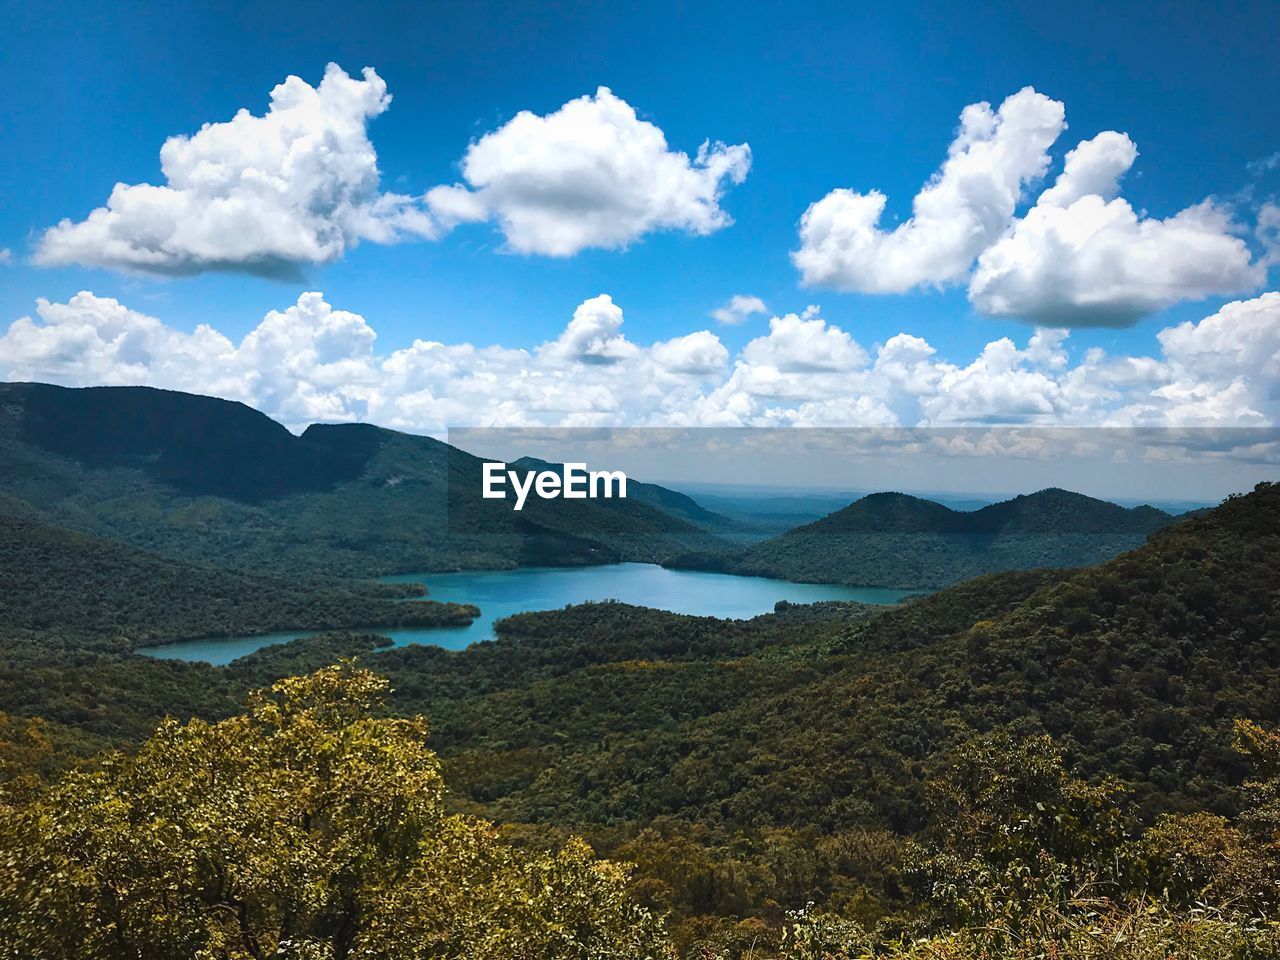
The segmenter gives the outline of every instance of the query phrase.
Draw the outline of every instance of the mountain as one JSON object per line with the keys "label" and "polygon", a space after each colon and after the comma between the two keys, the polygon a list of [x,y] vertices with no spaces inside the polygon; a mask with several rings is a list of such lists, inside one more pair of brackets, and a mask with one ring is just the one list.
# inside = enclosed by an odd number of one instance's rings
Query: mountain
{"label": "mountain", "polygon": [[152,480],[167,485],[184,494],[218,496],[252,503],[302,492],[325,490],[358,477],[378,447],[371,434],[353,435],[345,445],[325,444],[320,436],[295,437],[286,428],[241,403],[145,387],[97,387],[70,389],[34,383],[0,385],[0,408],[18,421],[18,440],[93,468],[136,468]]}
{"label": "mountain", "polygon": [[722,541],[694,524],[701,508],[678,493],[639,483],[640,497],[624,500],[531,500],[519,514],[506,502],[481,499],[481,460],[437,440],[360,424],[312,425],[299,436],[240,403],[141,387],[70,389],[40,384],[0,384],[0,512],[31,517],[161,553],[237,567],[348,576],[412,570],[586,564],[625,560],[658,561],[679,552],[721,549]]}
{"label": "mountain", "polygon": [[910,588],[936,588],[990,572],[1048,567],[1074,567],[1090,565],[1142,544],[1150,534],[1173,521],[1170,515],[1148,506],[1126,508],[1055,487],[974,510],[957,510],[930,500],[893,492],[871,494],[819,520],[746,547],[714,554],[678,555],[667,562],[669,566],[713,570],[802,581]]}
{"label": "mountain", "polygon": [[[628,478],[627,486],[628,498],[648,505],[685,520],[706,530],[718,532],[733,525],[727,518],[707,509],[690,496],[659,485]],[[525,456],[520,458],[508,466],[525,471],[553,471],[563,476],[564,465]]]}

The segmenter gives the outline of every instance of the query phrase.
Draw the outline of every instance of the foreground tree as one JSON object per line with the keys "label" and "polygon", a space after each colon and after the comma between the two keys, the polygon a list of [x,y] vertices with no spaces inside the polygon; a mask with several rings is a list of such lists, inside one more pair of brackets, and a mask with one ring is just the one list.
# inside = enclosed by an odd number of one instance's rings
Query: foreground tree
{"label": "foreground tree", "polygon": [[246,713],[218,723],[166,721],[134,756],[113,756],[96,772],[71,774],[43,792],[0,793],[0,958],[125,960],[248,960],[254,958],[421,960],[585,960],[665,956],[661,924],[627,898],[625,869],[596,859],[585,844],[574,840],[552,855],[523,853],[502,842],[488,823],[444,813],[439,761],[426,746],[426,721],[374,717],[386,689],[384,679],[344,663],[302,678],[289,678],[253,698]]}

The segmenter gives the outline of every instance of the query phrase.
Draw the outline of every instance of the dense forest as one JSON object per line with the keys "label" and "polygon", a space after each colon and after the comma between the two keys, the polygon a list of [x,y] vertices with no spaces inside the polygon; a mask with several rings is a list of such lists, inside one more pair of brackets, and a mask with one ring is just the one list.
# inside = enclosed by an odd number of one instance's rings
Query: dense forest
{"label": "dense forest", "polygon": [[4,557],[4,588],[0,595],[0,622],[10,634],[40,634],[36,658],[47,656],[50,633],[78,647],[128,650],[173,639],[297,629],[330,629],[357,623],[370,626],[442,626],[468,623],[479,611],[467,605],[412,599],[425,593],[420,585],[371,582],[300,581],[258,574],[242,574],[209,564],[169,559],[124,544],[0,514],[0,556]]}
{"label": "dense forest", "polygon": [[[267,618],[269,611],[340,617],[358,604],[430,607],[382,595],[386,588],[353,582],[335,607],[308,607],[313,584],[184,563],[28,519],[1,524],[6,590],[0,670],[0,770],[13,829],[37,829],[89,775],[104,803],[175,803],[145,793],[129,763],[176,764],[175,722],[243,724],[249,693],[352,657],[389,681],[385,699],[367,706],[369,719],[426,717],[443,778],[442,811],[490,837],[523,883],[559,855],[591,873],[579,836],[619,867],[600,896],[604,914],[579,917],[586,944],[598,929],[640,929],[648,949],[689,957],[1042,956],[1027,944],[1054,942],[1057,956],[1275,956],[1276,794],[1280,674],[1280,487],[1265,485],[1203,515],[1160,527],[1142,547],[1089,569],[995,573],[883,611],[854,604],[785,605],[752,621],[724,621],[604,603],[513,617],[499,624],[500,638],[459,651],[415,646],[389,649],[380,637],[337,632],[262,650],[223,668],[138,657],[129,651],[136,638],[169,636],[208,616]],[[8,833],[9,864],[24,862],[12,845],[65,857],[57,837]],[[503,945],[492,956],[625,956],[587,947],[523,954]],[[306,937],[333,941],[332,910],[316,907]],[[17,912],[31,891],[10,875],[0,905]],[[439,956],[470,956],[473,941],[455,940]],[[543,932],[545,903],[522,920]],[[252,827],[275,831],[281,810]]]}
{"label": "dense forest", "polygon": [[1051,567],[1077,567],[1099,562],[1142,544],[1148,535],[1173,521],[1170,515],[1149,506],[1126,508],[1061,489],[1049,489],[971,510],[961,510],[914,496],[887,492],[868,495],[821,519],[744,547],[680,554],[665,561],[667,566],[718,571],[799,581],[908,588],[938,588],[990,572]]}

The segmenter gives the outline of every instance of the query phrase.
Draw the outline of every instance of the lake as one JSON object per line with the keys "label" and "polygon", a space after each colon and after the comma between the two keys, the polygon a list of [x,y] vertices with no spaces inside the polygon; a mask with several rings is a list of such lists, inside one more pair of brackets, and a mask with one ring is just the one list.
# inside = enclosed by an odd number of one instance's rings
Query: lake
{"label": "lake", "polygon": [[[626,563],[592,567],[564,568],[528,568],[515,570],[401,574],[383,578],[386,582],[415,582],[427,585],[429,599],[476,604],[482,614],[468,626],[443,628],[351,628],[388,636],[397,646],[415,643],[431,644],[459,650],[474,642],[493,639],[493,622],[516,613],[553,609],[590,601],[613,600],[687,614],[742,620],[772,611],[777,600],[806,603],[830,600],[856,601],[872,604],[891,604],[915,591],[798,583],[771,579],[694,571],[670,570],[652,564]],[[182,641],[138,650],[152,657],[200,661],[223,665],[263,647],[321,631],[292,631],[250,636]]]}

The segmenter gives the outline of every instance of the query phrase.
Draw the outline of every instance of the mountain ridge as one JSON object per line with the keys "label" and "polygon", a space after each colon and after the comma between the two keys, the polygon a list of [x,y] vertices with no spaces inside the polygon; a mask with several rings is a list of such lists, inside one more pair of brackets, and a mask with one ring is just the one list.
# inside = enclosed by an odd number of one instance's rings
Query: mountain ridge
{"label": "mountain ridge", "polygon": [[444,569],[596,564],[630,560],[652,562],[691,548],[718,549],[719,538],[656,504],[660,497],[631,500],[533,500],[518,514],[507,503],[481,499],[481,460],[442,441],[366,424],[312,424],[299,436],[241,403],[142,387],[66,388],[42,384],[0,384],[0,467],[8,486],[0,510],[33,514],[48,522],[166,554],[248,568],[277,568],[343,576]]}
{"label": "mountain ridge", "polygon": [[899,492],[872,493],[825,517],[770,538],[719,554],[683,554],[666,561],[668,566],[814,582],[905,588],[937,588],[987,573],[1043,567],[1076,567],[1098,562],[1140,545],[1151,534],[1176,520],[1172,515],[1148,506],[1128,508],[1054,486],[970,511],[957,510],[927,499]]}

